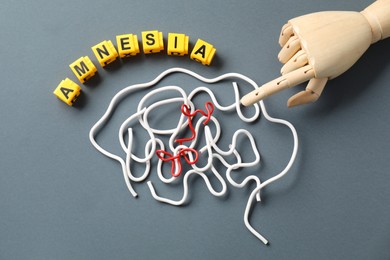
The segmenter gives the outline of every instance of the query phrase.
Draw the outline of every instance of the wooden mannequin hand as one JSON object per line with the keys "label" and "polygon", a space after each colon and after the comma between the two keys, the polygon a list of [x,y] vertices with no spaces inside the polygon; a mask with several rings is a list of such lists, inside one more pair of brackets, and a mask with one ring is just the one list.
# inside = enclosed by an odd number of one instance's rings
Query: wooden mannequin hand
{"label": "wooden mannequin hand", "polygon": [[368,48],[373,43],[390,36],[390,0],[378,0],[361,12],[334,11],[313,13],[292,19],[282,27],[279,42],[282,48],[278,56],[279,60],[284,64],[281,70],[282,76],[265,84],[258,89],[244,96],[241,100],[242,105],[248,106],[284,89],[292,87],[309,80],[306,90],[293,95],[288,101],[288,107],[314,102],[319,98],[328,80],[336,77],[348,70],[363,54]]}

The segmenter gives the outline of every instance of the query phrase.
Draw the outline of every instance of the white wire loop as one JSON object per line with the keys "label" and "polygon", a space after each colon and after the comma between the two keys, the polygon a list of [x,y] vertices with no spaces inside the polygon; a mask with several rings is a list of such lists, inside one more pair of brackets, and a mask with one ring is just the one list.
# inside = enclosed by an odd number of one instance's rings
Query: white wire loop
{"label": "white wire loop", "polygon": [[[237,83],[233,81],[234,103],[227,105],[221,105],[212,91],[204,85],[196,88],[188,94],[179,86],[166,86],[150,91],[139,101],[137,110],[124,121],[119,128],[118,135],[120,146],[126,155],[124,159],[100,146],[96,140],[98,133],[107,122],[122,99],[131,93],[154,86],[165,77],[174,73],[183,73],[193,77],[202,82],[210,84],[229,79],[238,79],[244,81],[257,90],[258,86],[252,79],[238,73],[229,73],[213,78],[206,78],[189,70],[181,68],[172,68],[163,72],[151,81],[126,87],[114,96],[102,117],[94,124],[89,133],[90,142],[102,154],[120,163],[126,185],[131,194],[136,198],[137,194],[131,183],[145,181],[150,174],[152,167],[152,161],[158,149],[165,150],[165,145],[160,137],[166,136],[169,140],[168,147],[172,156],[179,156],[184,149],[197,149],[204,160],[191,164],[191,169],[176,178],[163,171],[163,160],[158,160],[156,169],[157,175],[161,182],[167,184],[181,180],[183,184],[183,197],[177,201],[159,196],[151,180],[146,182],[154,199],[161,202],[177,206],[186,203],[188,199],[189,189],[188,179],[192,175],[199,175],[204,181],[211,194],[219,197],[225,194],[228,187],[227,183],[238,188],[243,188],[251,181],[255,182],[256,186],[249,196],[244,213],[244,222],[249,231],[265,244],[269,241],[253,228],[249,221],[250,212],[254,199],[261,201],[260,193],[263,188],[282,177],[290,170],[296,157],[298,148],[298,140],[297,133],[293,125],[288,121],[271,117],[266,110],[264,103],[261,101],[253,106],[254,112],[252,116],[247,117],[241,112],[242,107],[240,103],[239,87]],[[196,134],[203,126],[204,130],[204,139],[197,133],[191,141],[179,144],[175,141],[180,134],[189,124],[185,115],[181,114],[176,127],[169,129],[159,129],[151,127],[149,120],[150,114],[164,105],[174,103],[187,105],[191,113],[195,111],[195,106],[193,102],[194,97],[202,92],[208,95],[216,109],[223,112],[230,111],[235,111],[240,119],[245,123],[251,123],[258,119],[261,112],[268,121],[286,126],[290,129],[293,139],[293,147],[290,159],[282,171],[270,178],[262,182],[255,172],[238,182],[233,178],[232,173],[238,174],[240,169],[253,167],[260,164],[260,152],[253,136],[247,129],[239,129],[233,134],[229,148],[225,150],[218,146],[222,131],[219,121],[215,116],[211,116],[208,125],[203,125],[206,119],[204,115],[198,117],[194,127]],[[136,122],[148,133],[150,139],[146,142],[144,150],[144,157],[142,158],[133,153],[133,130],[130,126]],[[250,147],[245,148],[251,150],[255,158],[250,162],[242,158],[237,146],[239,136],[247,139],[250,143]],[[131,171],[132,161],[144,165],[144,172],[136,177]],[[161,92],[176,93],[177,96],[152,102],[149,101],[151,97],[158,97]],[[179,159],[172,160],[175,175],[179,175]],[[218,160],[226,169],[225,175],[218,171],[215,164]],[[220,184],[219,192],[211,183],[210,179],[215,177]],[[194,162],[194,155],[187,151],[185,155],[189,161]],[[224,157],[233,158],[234,163],[229,163]],[[199,140],[205,141],[205,146],[199,147]],[[124,139],[127,132],[127,140]]]}

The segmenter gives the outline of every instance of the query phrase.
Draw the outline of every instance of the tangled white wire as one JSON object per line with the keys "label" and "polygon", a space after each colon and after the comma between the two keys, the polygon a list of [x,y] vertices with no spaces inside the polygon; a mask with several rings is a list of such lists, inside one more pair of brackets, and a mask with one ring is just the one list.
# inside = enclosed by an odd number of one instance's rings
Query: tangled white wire
{"label": "tangled white wire", "polygon": [[[240,98],[237,83],[233,83],[235,98],[234,104],[226,106],[220,104],[211,90],[205,87],[199,87],[193,90],[188,96],[183,89],[177,86],[166,86],[151,91],[141,99],[136,112],[126,119],[119,128],[119,142],[126,155],[125,159],[104,149],[95,140],[97,133],[108,120],[118,103],[127,95],[138,90],[151,87],[156,84],[167,75],[180,72],[191,76],[205,83],[213,83],[232,78],[240,79],[247,82],[256,89],[258,85],[251,79],[241,74],[235,73],[224,74],[215,78],[206,78],[186,69],[178,68],[172,68],[163,72],[152,81],[127,87],[116,94],[111,101],[105,113],[90,130],[89,138],[93,146],[100,152],[106,156],[117,161],[121,164],[123,175],[127,186],[132,195],[136,198],[137,194],[129,181],[142,182],[149,176],[151,167],[151,159],[155,154],[158,145],[164,151],[164,142],[157,136],[170,135],[168,147],[173,155],[177,155],[182,148],[194,148],[199,140],[198,134],[188,145],[175,145],[175,141],[178,135],[189,123],[182,114],[176,127],[168,130],[154,129],[149,124],[148,117],[151,111],[169,103],[187,104],[192,112],[196,109],[192,101],[193,97],[199,93],[203,92],[209,95],[216,109],[223,111],[235,110],[242,121],[249,123],[257,119],[260,114],[260,108],[266,119],[272,122],[285,125],[291,130],[293,138],[293,149],[289,162],[281,172],[262,183],[257,175],[249,175],[240,184],[232,178],[231,173],[241,168],[251,167],[260,163],[260,155],[253,137],[246,129],[240,129],[235,132],[228,150],[221,149],[217,144],[221,134],[221,128],[217,119],[211,115],[210,121],[216,126],[214,135],[209,126],[204,126],[204,136],[206,145],[198,149],[201,154],[207,152],[207,164],[201,167],[192,163],[192,169],[187,171],[183,176],[166,178],[163,173],[163,163],[160,159],[157,164],[157,175],[162,182],[167,183],[182,179],[184,191],[182,199],[176,201],[158,196],[151,180],[147,183],[152,195],[156,200],[173,205],[180,205],[186,202],[188,194],[188,179],[190,175],[196,174],[202,177],[209,191],[215,196],[223,196],[227,189],[226,181],[213,165],[216,158],[226,167],[226,179],[233,186],[242,188],[252,179],[257,185],[250,195],[245,209],[244,222],[247,228],[259,239],[265,244],[269,244],[267,240],[249,224],[249,214],[255,197],[260,202],[260,192],[262,188],[282,177],[289,171],[296,157],[298,146],[298,140],[296,130],[290,122],[269,116],[262,101],[254,105],[255,111],[254,115],[246,118],[241,111]],[[134,119],[138,121],[141,126],[146,130],[150,138],[145,145],[145,156],[141,158],[132,153],[133,139],[133,130],[129,126]],[[244,162],[236,148],[239,135],[245,136],[250,142],[255,159],[250,162]],[[147,100],[159,92],[173,91],[178,93],[179,97],[160,100],[149,106],[145,105]],[[129,168],[132,160],[145,165],[145,172],[139,177],[134,176]],[[222,185],[221,191],[216,191],[212,186],[206,173],[209,169]],[[202,116],[194,126],[197,133],[206,117]],[[231,155],[235,156],[235,163],[230,164],[223,157]],[[193,158],[192,153],[186,154],[192,162]],[[127,146],[125,140],[126,131],[128,135]],[[178,170],[178,160],[174,160],[175,165]]]}

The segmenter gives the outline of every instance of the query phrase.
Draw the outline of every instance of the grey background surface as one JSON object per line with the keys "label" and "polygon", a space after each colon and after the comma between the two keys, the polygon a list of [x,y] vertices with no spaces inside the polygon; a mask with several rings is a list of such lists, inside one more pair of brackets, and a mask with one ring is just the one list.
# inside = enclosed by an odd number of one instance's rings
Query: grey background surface
{"label": "grey background surface", "polygon": [[[371,0],[273,1],[148,1],[1,1],[0,6],[0,116],[0,259],[390,259],[390,175],[389,100],[390,62],[389,39],[373,45],[351,70],[328,84],[321,98],[316,104],[288,109],[285,104],[289,96],[304,87],[299,86],[269,98],[265,103],[271,115],[290,120],[298,130],[300,146],[296,162],[288,175],[263,191],[263,202],[254,206],[251,218],[252,225],[270,240],[270,246],[265,246],[244,227],[243,213],[247,198],[254,186],[238,189],[229,186],[229,194],[224,198],[215,198],[208,192],[201,178],[192,178],[190,203],[180,208],[155,202],[144,183],[134,186],[141,197],[134,199],[125,186],[119,164],[101,155],[88,143],[89,128],[100,118],[114,94],[128,85],[149,81],[169,67],[185,67],[210,78],[229,72],[243,73],[261,84],[278,76],[281,65],[277,60],[279,31],[284,22],[293,17],[312,12],[326,10],[360,10],[370,4]],[[116,34],[131,33],[141,36],[141,32],[154,29],[162,31],[166,40],[168,32],[181,32],[190,36],[190,50],[198,37],[213,44],[218,50],[212,66],[206,67],[185,57],[172,57],[162,54],[146,56],[142,53],[124,62],[119,61],[104,70],[98,65],[90,47],[104,40],[115,40]],[[260,176],[264,180],[272,176],[287,163],[292,147],[291,135],[287,128],[267,123],[263,117],[249,128],[260,140],[263,163]],[[68,107],[53,96],[52,91],[65,76],[77,81],[67,65],[81,56],[89,55],[98,69],[99,76],[82,86],[83,94],[77,107]],[[115,135],[117,127],[103,133],[100,140],[112,149],[118,149]],[[180,198],[182,193],[181,185],[169,189],[161,185],[155,188],[165,196]],[[223,122],[228,144],[232,127],[246,127],[241,121],[228,119]],[[189,78],[178,78],[175,83],[190,90],[196,85]],[[214,88],[223,100],[231,100],[232,96]],[[169,125],[173,122],[160,120],[161,124]],[[129,109],[135,106],[129,98]],[[133,96],[141,97],[145,92]]]}

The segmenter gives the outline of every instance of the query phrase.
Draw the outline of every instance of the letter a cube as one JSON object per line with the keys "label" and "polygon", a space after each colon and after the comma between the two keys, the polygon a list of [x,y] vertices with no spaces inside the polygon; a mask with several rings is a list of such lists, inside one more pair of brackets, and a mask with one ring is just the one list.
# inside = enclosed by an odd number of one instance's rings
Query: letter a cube
{"label": "letter a cube", "polygon": [[68,78],[64,79],[66,80],[62,80],[53,93],[56,96],[61,100],[70,106],[72,106],[81,92],[81,88],[78,85]]}
{"label": "letter a cube", "polygon": [[198,39],[191,53],[190,58],[196,61],[200,62],[204,65],[210,65],[213,58],[216,52],[216,49],[210,44],[200,39]]}

